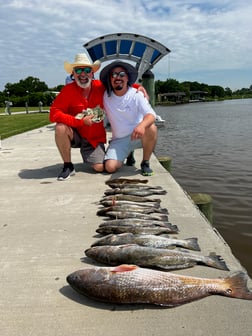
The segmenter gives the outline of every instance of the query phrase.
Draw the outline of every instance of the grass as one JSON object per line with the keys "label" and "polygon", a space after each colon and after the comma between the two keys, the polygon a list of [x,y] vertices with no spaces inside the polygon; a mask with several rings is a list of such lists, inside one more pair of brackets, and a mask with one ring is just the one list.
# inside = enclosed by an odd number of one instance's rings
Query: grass
{"label": "grass", "polygon": [[[49,114],[44,112],[40,113],[39,112],[33,113],[29,113],[15,114],[13,112],[24,111],[24,108],[12,108],[11,111],[14,114],[8,115],[0,115],[0,135],[1,139],[4,139],[24,132],[45,126],[45,125],[50,124],[49,118]],[[30,110],[33,111],[37,110],[39,108],[32,108],[31,106]]]}

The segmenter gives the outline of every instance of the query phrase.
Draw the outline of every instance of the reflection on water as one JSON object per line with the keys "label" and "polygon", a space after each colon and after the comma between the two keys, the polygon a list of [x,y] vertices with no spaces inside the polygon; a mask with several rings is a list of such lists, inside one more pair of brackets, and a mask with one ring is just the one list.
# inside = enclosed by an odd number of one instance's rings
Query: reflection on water
{"label": "reflection on water", "polygon": [[156,112],[166,120],[166,127],[159,130],[159,139],[155,151],[157,156],[172,156],[172,174],[182,187],[188,192],[209,193],[213,197],[214,225],[219,231],[230,246],[234,254],[252,277],[252,225],[251,221],[252,213],[252,124],[252,99],[239,100],[219,102],[187,104],[169,107],[156,107]]}

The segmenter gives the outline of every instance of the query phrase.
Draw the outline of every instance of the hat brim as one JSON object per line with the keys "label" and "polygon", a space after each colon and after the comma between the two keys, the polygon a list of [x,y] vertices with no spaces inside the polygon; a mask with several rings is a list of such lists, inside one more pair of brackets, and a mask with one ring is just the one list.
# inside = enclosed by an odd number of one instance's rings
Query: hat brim
{"label": "hat brim", "polygon": [[96,61],[92,64],[88,63],[72,63],[72,64],[66,61],[64,63],[64,68],[66,72],[70,74],[72,73],[74,68],[77,67],[90,67],[94,73],[98,71],[101,65],[100,61]]}
{"label": "hat brim", "polygon": [[127,73],[128,77],[128,84],[131,85],[135,82],[138,76],[138,72],[136,68],[130,64],[125,62],[119,61],[115,61],[105,66],[100,73],[100,79],[106,87],[107,87],[111,70],[116,67],[121,67],[125,69]]}

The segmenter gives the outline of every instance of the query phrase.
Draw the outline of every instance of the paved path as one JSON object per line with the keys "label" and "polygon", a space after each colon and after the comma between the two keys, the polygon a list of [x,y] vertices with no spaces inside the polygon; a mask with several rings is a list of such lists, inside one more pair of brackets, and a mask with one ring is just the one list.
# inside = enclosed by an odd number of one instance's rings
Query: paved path
{"label": "paved path", "polygon": [[[104,182],[111,177],[107,174],[94,174],[81,163],[81,159],[78,149],[74,150],[73,159],[78,174],[66,182],[57,182],[56,177],[61,167],[61,161],[54,143],[53,124],[45,127],[3,140],[0,152],[0,184],[1,188],[0,201],[1,229],[0,238],[1,271],[0,286],[0,336],[7,336],[122,336],[149,336],[180,335],[195,336],[199,335],[218,336],[250,336],[252,331],[252,301],[239,300],[218,296],[213,296],[175,308],[163,308],[146,306],[114,305],[95,302],[76,293],[66,284],[66,276],[73,271],[89,265],[91,261],[84,257],[84,250],[90,246],[95,239],[95,231],[102,220],[96,214],[98,207],[97,203],[102,196],[106,187]],[[198,237],[202,255],[207,255],[212,252],[222,255],[230,269],[230,273],[203,266],[199,266],[176,272],[182,274],[214,278],[227,275],[243,268],[232,254],[230,248],[199,212],[172,177],[159,163],[153,155],[152,164],[156,174],[148,179],[151,185],[162,185],[168,192],[162,199],[162,206],[169,209],[171,222],[180,228],[180,238]],[[112,177],[123,177],[140,178],[139,167],[141,151],[136,151],[136,167],[125,167]],[[249,278],[249,285],[252,290],[252,283]]]}

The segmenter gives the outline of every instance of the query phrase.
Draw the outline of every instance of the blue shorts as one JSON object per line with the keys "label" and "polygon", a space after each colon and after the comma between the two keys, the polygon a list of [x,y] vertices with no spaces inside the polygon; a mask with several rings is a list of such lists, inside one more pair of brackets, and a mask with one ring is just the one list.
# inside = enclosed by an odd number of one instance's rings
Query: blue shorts
{"label": "blue shorts", "polygon": [[122,162],[128,157],[129,153],[138,148],[142,148],[142,143],[140,139],[138,140],[131,140],[131,134],[127,136],[122,138],[116,138],[111,140],[107,149],[106,152],[104,160],[109,160],[109,159],[121,161]]}

